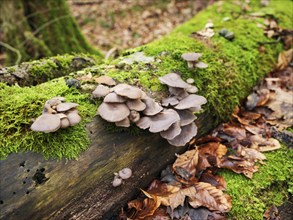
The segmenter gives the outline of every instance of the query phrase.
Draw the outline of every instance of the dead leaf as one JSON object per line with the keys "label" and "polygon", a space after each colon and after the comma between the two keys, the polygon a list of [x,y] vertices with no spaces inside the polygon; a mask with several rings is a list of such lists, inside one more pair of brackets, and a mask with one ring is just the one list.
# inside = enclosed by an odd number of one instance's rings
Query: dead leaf
{"label": "dead leaf", "polygon": [[143,201],[137,199],[132,201],[128,203],[128,207],[129,209],[134,208],[135,210],[136,211],[129,216],[127,217],[130,219],[144,219],[149,216],[152,216],[157,209],[160,205],[160,202],[156,199],[155,195],[154,197],[144,199]]}
{"label": "dead leaf", "polygon": [[179,156],[178,157],[172,166],[176,173],[182,176],[182,172],[183,172],[181,169],[185,170],[188,174],[183,174],[183,177],[185,177],[188,179],[195,175],[196,171],[196,167],[198,163],[198,150],[197,148],[193,150],[187,151],[183,154]]}
{"label": "dead leaf", "polygon": [[263,214],[264,219],[269,220],[281,220],[278,209],[277,208],[274,204],[273,206],[272,206],[265,211],[264,216]]}
{"label": "dead leaf", "polygon": [[237,158],[237,161],[235,155],[234,158],[224,158],[218,166],[219,168],[223,168],[231,170],[235,172],[236,173],[242,173],[247,177],[251,179],[252,179],[253,175],[254,172],[258,171],[258,167],[254,165],[254,162],[244,160],[241,158]]}
{"label": "dead leaf", "polygon": [[226,134],[239,140],[241,140],[245,138],[246,137],[246,133],[245,129],[234,125],[228,124],[230,123],[227,123],[223,124],[223,129],[221,131]]}
{"label": "dead leaf", "polygon": [[198,181],[200,182],[204,182],[209,183],[214,186],[218,189],[222,190],[226,190],[227,184],[223,177],[218,175],[212,174],[213,173],[209,170],[206,170],[206,171],[202,173]]}
{"label": "dead leaf", "polygon": [[241,147],[239,150],[239,154],[244,158],[248,160],[251,160],[255,162],[257,161],[261,161],[266,160],[266,159],[265,155],[258,151],[258,150],[251,148]]}
{"label": "dead leaf", "polygon": [[195,184],[195,188],[197,192],[197,193],[190,197],[189,202],[189,203],[193,208],[197,208],[198,207],[203,206],[213,211],[228,212],[231,210],[232,206],[231,200],[230,196],[229,196],[225,194],[220,190],[208,183],[200,182]]}
{"label": "dead leaf", "polygon": [[289,49],[291,50],[284,51],[279,54],[278,59],[277,68],[278,70],[282,70],[285,69],[292,60],[293,56],[293,49]]}

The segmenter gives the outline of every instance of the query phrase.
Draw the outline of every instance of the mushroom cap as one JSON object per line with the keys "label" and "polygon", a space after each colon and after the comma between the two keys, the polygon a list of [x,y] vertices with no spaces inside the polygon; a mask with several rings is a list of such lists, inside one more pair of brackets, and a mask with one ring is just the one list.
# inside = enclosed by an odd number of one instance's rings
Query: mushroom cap
{"label": "mushroom cap", "polygon": [[140,89],[133,86],[132,86],[125,84],[119,84],[117,85],[112,89],[118,94],[118,95],[127,97],[131,99],[139,99],[142,95],[142,91]]}
{"label": "mushroom cap", "polygon": [[122,103],[107,103],[103,102],[99,107],[98,110],[99,115],[104,119],[110,122],[116,122],[121,121],[127,117],[130,113],[130,112],[126,104]]}
{"label": "mushroom cap", "polygon": [[121,185],[122,183],[122,179],[119,177],[115,176],[113,181],[112,184],[114,187],[117,187]]}
{"label": "mushroom cap", "polygon": [[171,87],[180,88],[188,88],[189,86],[189,84],[182,80],[180,76],[181,75],[179,75],[175,73],[170,73],[163,76],[164,77],[159,77],[160,82],[163,84],[165,84]]}
{"label": "mushroom cap", "polygon": [[199,89],[195,86],[191,85],[185,90],[189,93],[196,93],[198,90]]}
{"label": "mushroom cap", "polygon": [[45,106],[45,108],[49,106],[48,105],[51,107],[56,106],[62,103],[62,101],[61,100],[52,98],[52,99],[46,101]]}
{"label": "mushroom cap", "polygon": [[176,97],[172,96],[173,97],[169,97],[162,99],[162,106],[168,107],[169,105],[173,106],[178,104],[179,102],[179,101]]}
{"label": "mushroom cap", "polygon": [[58,115],[54,114],[41,114],[43,115],[39,116],[31,126],[31,130],[35,131],[48,133],[57,131],[60,127],[61,125],[60,118]]}
{"label": "mushroom cap", "polygon": [[194,65],[198,68],[206,68],[209,66],[205,63],[201,62],[198,62]]}
{"label": "mushroom cap", "polygon": [[55,114],[58,115],[60,119],[67,118],[67,115],[63,113],[59,113]]}
{"label": "mushroom cap", "polygon": [[140,116],[140,115],[137,111],[131,110],[130,112],[129,119],[130,121],[136,123],[138,120],[139,122]]}
{"label": "mushroom cap", "polygon": [[68,118],[62,118],[61,121],[61,128],[64,128],[62,129],[69,127],[70,126],[70,122],[69,122]]}
{"label": "mushroom cap", "polygon": [[186,91],[185,89],[181,88],[179,88],[169,87],[169,92],[170,94],[175,96],[178,100],[181,100],[189,95]]}
{"label": "mushroom cap", "polygon": [[178,121],[174,123],[165,131],[160,132],[160,134],[163,138],[168,139],[173,139],[181,133],[180,121]]}
{"label": "mushroom cap", "polygon": [[175,111],[179,114],[180,118],[180,126],[184,126],[191,123],[197,118],[193,113],[193,112],[188,109],[189,110],[177,110]]}
{"label": "mushroom cap", "polygon": [[164,109],[163,111],[159,113],[154,116],[149,116],[151,117],[146,116],[141,118],[136,124],[139,127],[143,129],[145,129],[149,127],[149,131],[153,133],[164,131],[168,129],[173,123],[180,120],[180,118],[176,111],[172,109]]}
{"label": "mushroom cap", "polygon": [[118,175],[123,179],[127,179],[131,177],[132,175],[132,170],[129,168],[124,168],[118,172]]}
{"label": "mushroom cap", "polygon": [[150,99],[145,99],[142,101],[146,104],[146,108],[143,110],[143,114],[146,115],[150,116],[153,115],[157,114],[163,110],[163,107],[158,104],[158,103],[153,100],[154,99],[148,98]]}
{"label": "mushroom cap", "polygon": [[126,117],[126,118],[120,121],[116,122],[115,123],[116,126],[121,127],[129,127],[130,125],[130,121],[128,117]]}
{"label": "mushroom cap", "polygon": [[122,103],[126,101],[126,98],[122,96],[118,95],[114,92],[112,92],[110,93],[105,96],[103,101],[107,103]]}
{"label": "mushroom cap", "polygon": [[57,106],[56,110],[59,112],[64,112],[69,110],[78,106],[78,105],[77,103],[65,102],[67,103],[62,103],[58,105]]}
{"label": "mushroom cap", "polygon": [[195,61],[199,59],[202,55],[201,53],[197,53],[192,52],[188,53],[181,54],[183,55],[181,56],[184,60],[189,61]]}
{"label": "mushroom cap", "polygon": [[178,110],[186,109],[194,107],[199,107],[204,104],[208,102],[207,101],[205,97],[193,94],[189,95],[180,101],[178,105],[175,106],[175,109],[180,109]]}
{"label": "mushroom cap", "polygon": [[103,75],[95,79],[96,82],[100,84],[104,84],[109,86],[113,86],[117,84],[116,83],[113,78],[110,77],[106,75]]}
{"label": "mushroom cap", "polygon": [[196,123],[192,123],[185,126],[181,127],[181,133],[173,139],[169,140],[167,139],[170,144],[174,146],[183,146],[187,144],[197,133],[197,128],[195,124]]}
{"label": "mushroom cap", "polygon": [[189,84],[193,84],[194,83],[194,79],[193,78],[189,78],[185,81]]}
{"label": "mushroom cap", "polygon": [[106,86],[102,85],[98,85],[94,91],[92,93],[93,98],[96,98],[103,97],[110,93],[110,88]]}
{"label": "mushroom cap", "polygon": [[69,112],[67,115],[67,119],[69,120],[70,126],[73,126],[77,124],[81,121],[81,118],[78,113],[74,112]]}
{"label": "mushroom cap", "polygon": [[127,100],[126,104],[130,110],[140,111],[144,111],[142,110],[146,109],[146,104],[139,99],[131,100],[132,99],[128,100]]}

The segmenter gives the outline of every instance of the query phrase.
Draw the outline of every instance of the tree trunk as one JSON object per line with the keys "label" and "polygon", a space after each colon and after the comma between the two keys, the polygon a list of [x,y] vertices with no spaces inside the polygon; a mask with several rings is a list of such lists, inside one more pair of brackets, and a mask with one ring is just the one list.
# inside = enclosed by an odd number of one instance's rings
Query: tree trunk
{"label": "tree trunk", "polygon": [[[1,157],[6,159],[0,161],[1,185],[0,203],[1,209],[0,218],[8,219],[111,219],[121,207],[144,187],[167,165],[174,161],[176,153],[184,151],[188,146],[178,148],[171,146],[157,134],[142,132],[137,135],[117,129],[113,131],[113,127],[96,116],[96,102],[90,98],[90,94],[67,86],[62,77],[36,86],[28,87],[8,86],[0,82],[0,149]],[[248,16],[246,9],[241,6],[224,2],[210,6],[190,21],[175,29],[170,35],[142,47],[124,52],[117,60],[109,61],[97,66],[89,67],[75,73],[72,77],[108,74],[118,81],[137,85],[158,98],[167,90],[158,82],[158,77],[173,71],[180,72],[184,79],[193,78],[200,94],[206,97],[208,101],[196,122],[200,135],[205,134],[220,122],[228,119],[235,106],[250,93],[256,82],[272,69],[278,53],[282,48],[281,43],[265,36],[263,30],[257,27],[254,17]],[[71,128],[48,134],[30,131],[31,118],[35,118],[41,114],[44,102],[55,96],[65,96],[69,102],[77,102],[79,111],[83,119],[81,123]],[[251,12],[273,12],[279,23],[285,28],[291,25],[290,9],[280,1],[272,1],[268,8],[260,8],[255,2]],[[210,18],[214,20],[216,33],[224,27],[235,33],[235,39],[230,42],[217,34],[211,39],[198,38],[192,33],[203,28]],[[205,69],[188,69],[185,61],[180,58],[184,52],[199,52],[203,54],[201,60],[210,66]],[[125,167],[131,167],[134,175],[119,188],[112,187],[113,173]],[[155,61],[147,64],[140,62],[129,65],[119,62],[136,51],[142,51],[148,56],[153,56]],[[39,78],[46,74],[46,68],[39,72]],[[227,15],[232,16],[228,22],[222,22]],[[54,159],[46,160],[40,153],[47,157]],[[264,18],[258,18],[258,22],[263,22]],[[67,159],[58,160],[53,158],[65,158]],[[92,86],[88,83],[81,86]]]}
{"label": "tree trunk", "polygon": [[18,64],[21,62],[31,59],[37,59],[54,55],[74,52],[91,53],[99,55],[101,54],[89,45],[81,33],[75,21],[71,15],[65,0],[33,0],[29,1],[23,0],[12,1],[8,0],[0,0],[0,21],[2,29],[4,35],[1,44],[5,49],[6,55],[6,64],[9,65]]}

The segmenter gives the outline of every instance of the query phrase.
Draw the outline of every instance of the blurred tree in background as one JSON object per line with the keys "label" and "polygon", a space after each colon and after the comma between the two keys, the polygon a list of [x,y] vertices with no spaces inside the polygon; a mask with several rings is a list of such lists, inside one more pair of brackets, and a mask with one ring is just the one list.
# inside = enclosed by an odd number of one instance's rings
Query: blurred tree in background
{"label": "blurred tree in background", "polygon": [[58,54],[61,54],[73,52],[80,52],[100,54],[97,50],[93,49],[87,42],[81,32],[77,24],[71,15],[67,4],[65,0],[0,0],[0,43],[1,51],[5,53],[5,65],[13,65],[31,59],[37,59]]}

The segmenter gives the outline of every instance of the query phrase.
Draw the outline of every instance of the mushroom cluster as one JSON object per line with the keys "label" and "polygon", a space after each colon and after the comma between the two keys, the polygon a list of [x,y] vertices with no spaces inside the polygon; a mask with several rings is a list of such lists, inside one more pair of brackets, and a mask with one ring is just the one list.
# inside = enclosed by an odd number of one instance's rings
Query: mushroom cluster
{"label": "mushroom cluster", "polygon": [[207,68],[208,66],[207,64],[197,60],[203,55],[201,53],[197,53],[191,52],[190,53],[186,53],[182,54],[181,58],[182,57],[185,61],[186,60],[188,64],[188,68],[192,69],[197,67],[198,68]]}
{"label": "mushroom cluster", "polygon": [[163,110],[156,114],[151,116],[145,116],[140,119],[136,124],[139,128],[144,129],[149,128],[149,131],[155,133],[160,132],[160,135],[168,141],[171,145],[178,146],[183,146],[191,140],[197,133],[197,128],[194,121],[197,117],[193,114],[201,109],[201,105],[205,104],[207,101],[203,96],[195,95],[197,88],[190,83],[194,83],[192,79],[188,79],[187,82],[183,81],[180,76],[176,73],[171,73],[159,78],[159,79],[162,84],[166,84],[169,88],[169,97],[163,99],[162,102]]}
{"label": "mushroom cluster", "polygon": [[79,104],[68,102],[64,102],[66,98],[62,97],[55,97],[51,99],[46,101],[42,114],[42,115],[37,118],[31,126],[31,130],[39,132],[43,132],[48,133],[57,131],[60,128],[66,128],[70,126],[73,126],[77,124],[81,121],[81,117],[79,116],[78,111],[76,108]]}
{"label": "mushroom cluster", "polygon": [[112,181],[112,185],[115,187],[117,187],[121,185],[123,181],[124,180],[125,180],[131,177],[132,175],[132,170],[129,168],[123,168],[123,169],[118,172],[119,173],[114,173],[114,180]]}
{"label": "mushroom cluster", "polygon": [[116,85],[112,88],[104,85],[98,85],[93,93],[93,97],[104,97],[102,104],[98,107],[98,113],[101,117],[109,122],[114,122],[116,126],[125,127],[129,127],[132,122],[142,129],[149,129],[150,132],[154,133],[158,133],[172,145],[177,146],[183,146],[191,140],[197,133],[197,128],[194,121],[197,117],[193,114],[201,109],[201,105],[205,104],[207,101],[204,97],[195,94],[198,89],[191,84],[195,81],[192,79],[188,79],[187,82],[183,81],[178,73],[170,73],[159,78],[160,82],[168,86],[170,95],[166,98],[163,99],[161,103],[157,102],[140,89],[136,87],[125,84],[120,84]]}

